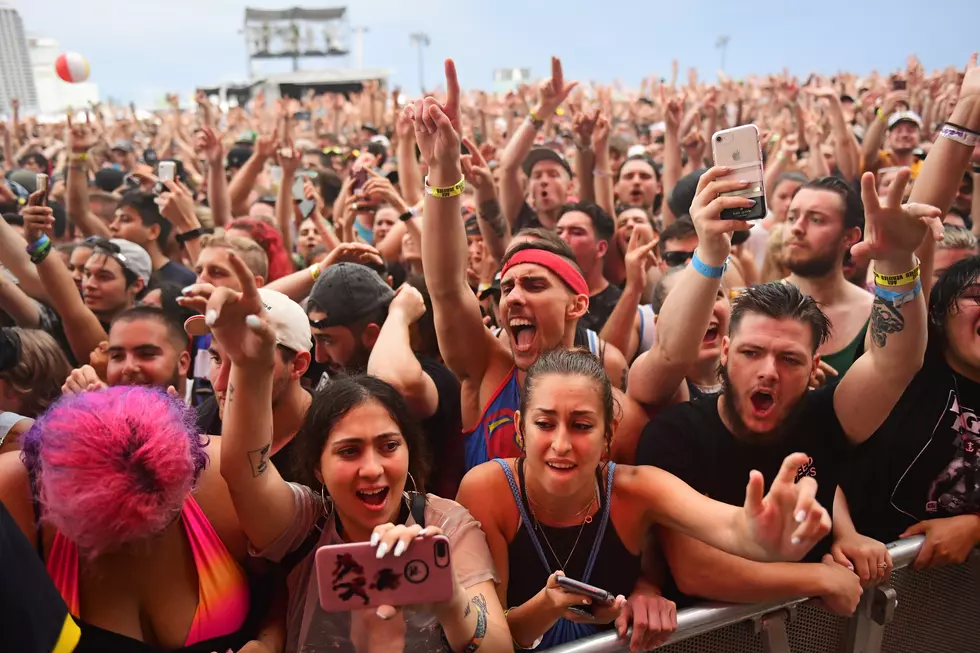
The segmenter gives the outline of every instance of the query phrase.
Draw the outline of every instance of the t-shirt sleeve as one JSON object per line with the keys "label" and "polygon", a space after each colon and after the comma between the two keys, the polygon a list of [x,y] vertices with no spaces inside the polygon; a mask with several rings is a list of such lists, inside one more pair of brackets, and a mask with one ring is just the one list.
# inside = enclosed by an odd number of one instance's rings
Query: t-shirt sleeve
{"label": "t-shirt sleeve", "polygon": [[454,374],[444,365],[435,359],[424,356],[416,356],[423,371],[431,378],[437,390],[438,396],[438,402],[435,414],[448,410],[460,404],[460,384]]}
{"label": "t-shirt sleeve", "polygon": [[294,518],[292,523],[286,531],[274,542],[261,550],[257,550],[249,543],[249,551],[252,556],[264,558],[278,563],[287,555],[298,548],[304,542],[315,525],[319,517],[323,512],[323,507],[319,496],[315,495],[311,489],[305,486],[293,483],[288,483],[294,498]]}
{"label": "t-shirt sleeve", "polygon": [[656,466],[678,477],[700,492],[706,492],[702,478],[703,460],[698,450],[697,437],[694,431],[696,427],[689,415],[695,408],[689,401],[666,409],[647,424],[641,436],[636,455],[636,464]]}
{"label": "t-shirt sleeve", "polygon": [[451,500],[438,497],[430,494],[427,498],[426,517],[426,524],[439,527],[450,541],[451,559],[454,572],[461,586],[467,588],[488,580],[499,581],[484,533],[479,522],[475,520],[466,508]]}

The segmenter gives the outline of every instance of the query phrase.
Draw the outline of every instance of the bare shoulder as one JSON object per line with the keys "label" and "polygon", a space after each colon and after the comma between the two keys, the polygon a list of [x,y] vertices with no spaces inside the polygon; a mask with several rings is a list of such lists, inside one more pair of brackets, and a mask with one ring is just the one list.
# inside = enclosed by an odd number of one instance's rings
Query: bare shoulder
{"label": "bare shoulder", "polygon": [[[505,473],[498,462],[490,461],[476,466],[469,470],[462,479],[456,501],[469,510],[478,521],[494,523],[499,526],[505,523],[504,518],[513,508],[513,501],[501,500],[511,495],[509,484]],[[514,459],[507,459],[507,464],[514,470]]]}
{"label": "bare shoulder", "polygon": [[33,542],[35,525],[29,474],[26,467],[22,461],[20,451],[14,451],[0,455],[0,503],[3,503],[24,534]]}

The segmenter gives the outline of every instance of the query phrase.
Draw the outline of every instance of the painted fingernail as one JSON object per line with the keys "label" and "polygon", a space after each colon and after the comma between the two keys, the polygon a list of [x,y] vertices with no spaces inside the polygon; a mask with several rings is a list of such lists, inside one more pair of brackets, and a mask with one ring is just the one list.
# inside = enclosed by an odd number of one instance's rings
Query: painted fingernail
{"label": "painted fingernail", "polygon": [[387,620],[388,616],[385,615],[380,608],[376,611],[376,615],[379,619],[383,620]]}
{"label": "painted fingernail", "polygon": [[384,557],[388,550],[388,543],[383,542],[378,545],[376,555],[376,559],[380,559]]}
{"label": "painted fingernail", "polygon": [[797,536],[793,536],[791,539],[791,544],[794,545],[798,545],[800,542],[800,538]]}
{"label": "painted fingernail", "polygon": [[374,532],[371,537],[370,542],[371,547],[377,546],[377,545],[380,540],[381,536],[381,534],[377,532]]}
{"label": "painted fingernail", "polygon": [[254,330],[258,330],[261,326],[261,322],[260,318],[256,315],[250,315],[245,318],[246,325]]}
{"label": "painted fingernail", "polygon": [[427,528],[423,528],[418,532],[418,537],[422,537],[427,536],[429,532]]}
{"label": "painted fingernail", "polygon": [[407,547],[406,543],[403,541],[399,541],[396,545],[392,554],[396,557],[400,557],[405,551]]}
{"label": "painted fingernail", "polygon": [[182,294],[185,294],[191,291],[193,287],[194,286],[191,285],[184,287],[181,291]]}
{"label": "painted fingernail", "polygon": [[852,564],[848,564],[847,567],[849,570],[853,572],[854,571],[854,567]]}
{"label": "painted fingernail", "polygon": [[206,325],[211,326],[216,322],[217,316],[217,312],[213,309],[209,309],[205,315],[205,321]]}
{"label": "painted fingernail", "polygon": [[805,520],[806,516],[806,512],[805,511],[801,509],[796,513],[795,518],[797,522],[797,523],[801,523]]}

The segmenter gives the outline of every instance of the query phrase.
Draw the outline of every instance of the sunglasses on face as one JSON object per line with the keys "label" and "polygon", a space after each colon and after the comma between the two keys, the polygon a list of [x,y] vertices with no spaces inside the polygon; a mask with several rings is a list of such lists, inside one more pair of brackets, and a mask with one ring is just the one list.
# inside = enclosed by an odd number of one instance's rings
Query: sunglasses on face
{"label": "sunglasses on face", "polygon": [[694,252],[676,251],[670,251],[663,254],[663,260],[668,267],[679,267],[687,265],[688,263],[693,257]]}

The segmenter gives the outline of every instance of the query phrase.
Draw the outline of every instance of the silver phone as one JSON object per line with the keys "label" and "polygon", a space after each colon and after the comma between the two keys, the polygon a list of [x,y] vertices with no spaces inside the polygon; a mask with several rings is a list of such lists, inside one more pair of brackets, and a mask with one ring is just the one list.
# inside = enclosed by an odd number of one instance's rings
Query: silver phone
{"label": "silver phone", "polygon": [[172,161],[160,161],[158,168],[158,178],[161,183],[168,181],[174,181],[176,173],[176,164]]}

